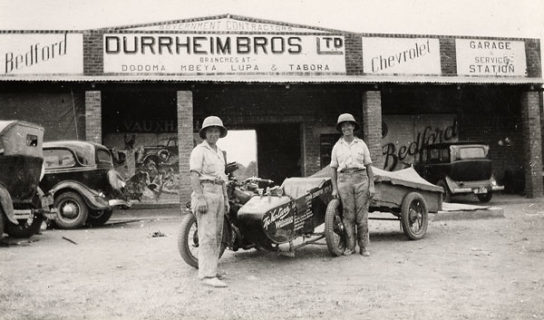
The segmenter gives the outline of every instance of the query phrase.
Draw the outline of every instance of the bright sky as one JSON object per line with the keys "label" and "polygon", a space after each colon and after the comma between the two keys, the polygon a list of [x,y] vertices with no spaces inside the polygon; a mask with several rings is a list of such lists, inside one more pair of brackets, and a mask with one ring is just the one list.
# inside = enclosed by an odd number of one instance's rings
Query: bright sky
{"label": "bright sky", "polygon": [[319,26],[357,32],[438,34],[522,37],[544,37],[544,1],[540,0],[333,0],[279,0],[265,1],[243,0],[66,0],[0,0],[0,29],[82,29],[104,27],[197,17],[229,13],[259,18]]}

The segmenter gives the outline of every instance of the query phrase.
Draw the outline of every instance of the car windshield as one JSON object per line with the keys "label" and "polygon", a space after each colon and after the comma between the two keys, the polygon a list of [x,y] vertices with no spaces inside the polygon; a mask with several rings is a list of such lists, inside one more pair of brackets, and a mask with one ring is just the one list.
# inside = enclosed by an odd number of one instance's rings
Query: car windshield
{"label": "car windshield", "polygon": [[110,153],[106,150],[101,149],[97,149],[97,158],[99,163],[103,163],[112,164],[112,159]]}
{"label": "car windshield", "polygon": [[459,154],[458,158],[462,160],[471,159],[479,159],[484,158],[486,157],[484,148],[480,147],[465,147],[459,149]]}

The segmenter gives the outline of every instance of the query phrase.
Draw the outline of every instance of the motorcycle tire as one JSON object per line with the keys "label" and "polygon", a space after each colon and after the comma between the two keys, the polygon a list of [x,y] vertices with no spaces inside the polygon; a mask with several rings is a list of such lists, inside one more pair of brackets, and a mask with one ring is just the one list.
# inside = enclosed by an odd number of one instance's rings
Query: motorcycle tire
{"label": "motorcycle tire", "polygon": [[[198,249],[199,244],[198,239],[198,228],[196,218],[191,212],[183,216],[181,222],[180,231],[178,235],[178,250],[183,260],[192,267],[198,269],[198,251],[194,252],[193,251]],[[223,226],[223,232],[221,245],[219,255],[219,259],[223,255],[228,243],[230,228],[225,220]]]}
{"label": "motorcycle tire", "polygon": [[339,199],[332,199],[327,206],[325,217],[325,236],[328,249],[332,256],[341,256],[345,250],[346,244],[346,238],[344,228],[342,221],[342,209],[341,204]]}

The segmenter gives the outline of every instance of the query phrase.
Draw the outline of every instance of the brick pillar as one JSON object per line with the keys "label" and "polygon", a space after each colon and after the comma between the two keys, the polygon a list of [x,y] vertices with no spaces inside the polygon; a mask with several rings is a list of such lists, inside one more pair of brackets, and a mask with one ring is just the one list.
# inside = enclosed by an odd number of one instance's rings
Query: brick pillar
{"label": "brick pillar", "polygon": [[302,125],[302,146],[303,164],[303,168],[302,172],[303,176],[307,176],[311,175],[320,170],[320,146],[319,135],[314,134],[315,123],[303,122]]}
{"label": "brick pillar", "polygon": [[363,131],[363,139],[368,146],[374,166],[381,169],[384,165],[384,161],[382,153],[382,146],[381,142],[382,138],[382,118],[381,95],[381,91],[364,91],[362,95],[363,121],[362,125]]}
{"label": "brick pillar", "polygon": [[189,161],[190,155],[193,148],[193,96],[191,91],[177,91],[177,125],[178,139],[180,182],[179,192],[182,208],[189,199],[192,191],[190,182]]}
{"label": "brick pillar", "polygon": [[528,198],[542,197],[543,193],[542,160],[542,143],[539,102],[539,93],[535,91],[522,92],[521,101],[521,113],[524,145],[523,146],[524,153],[525,183],[525,191]]}
{"label": "brick pillar", "polygon": [[85,140],[98,143],[102,143],[102,118],[101,114],[102,109],[101,102],[101,91],[85,91]]}

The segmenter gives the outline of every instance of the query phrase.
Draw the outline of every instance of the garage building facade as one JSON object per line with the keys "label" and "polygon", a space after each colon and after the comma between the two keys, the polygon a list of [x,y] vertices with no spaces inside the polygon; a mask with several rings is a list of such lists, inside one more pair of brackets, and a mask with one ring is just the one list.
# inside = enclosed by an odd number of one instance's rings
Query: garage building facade
{"label": "garage building facade", "polygon": [[[356,33],[228,15],[81,31],[1,31],[0,118],[26,120],[42,124],[46,129],[46,140],[81,139],[98,142],[129,154],[125,162],[136,162],[144,167],[148,158],[159,166],[154,182],[166,191],[158,201],[187,201],[190,191],[188,160],[202,121],[208,115],[219,115],[229,129],[251,129],[257,132],[258,174],[280,183],[284,177],[310,175],[328,164],[332,145],[339,137],[335,124],[338,114],[352,112],[362,125],[361,136],[368,144],[376,166],[392,171],[412,165],[423,146],[437,142],[474,140],[489,144],[495,175],[499,182],[512,183],[510,173],[522,172],[525,194],[529,197],[542,197],[542,81],[539,40],[535,39]],[[135,175],[133,164],[126,174]]]}

